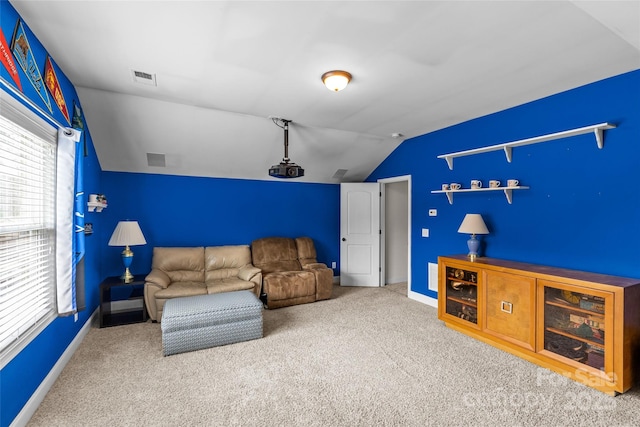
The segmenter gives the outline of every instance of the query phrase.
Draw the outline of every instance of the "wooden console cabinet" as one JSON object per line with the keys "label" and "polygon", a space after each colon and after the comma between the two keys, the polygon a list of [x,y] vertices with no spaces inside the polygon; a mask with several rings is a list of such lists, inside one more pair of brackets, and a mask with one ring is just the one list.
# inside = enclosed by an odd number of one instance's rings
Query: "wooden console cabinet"
{"label": "wooden console cabinet", "polygon": [[625,392],[632,386],[635,368],[640,369],[640,280],[489,258],[477,258],[473,263],[464,255],[439,257],[438,318],[452,328],[611,395]]}

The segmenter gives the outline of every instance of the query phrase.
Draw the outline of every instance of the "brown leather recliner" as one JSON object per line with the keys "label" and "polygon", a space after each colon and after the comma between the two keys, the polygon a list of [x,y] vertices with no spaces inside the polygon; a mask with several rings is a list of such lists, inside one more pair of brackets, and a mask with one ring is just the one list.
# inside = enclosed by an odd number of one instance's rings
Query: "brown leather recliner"
{"label": "brown leather recliner", "polygon": [[311,238],[301,237],[296,239],[280,237],[269,237],[255,240],[251,243],[252,264],[262,270],[263,280],[262,293],[261,297],[267,308],[276,308],[318,301],[331,298],[333,283],[333,271],[324,264],[317,262],[315,247]]}

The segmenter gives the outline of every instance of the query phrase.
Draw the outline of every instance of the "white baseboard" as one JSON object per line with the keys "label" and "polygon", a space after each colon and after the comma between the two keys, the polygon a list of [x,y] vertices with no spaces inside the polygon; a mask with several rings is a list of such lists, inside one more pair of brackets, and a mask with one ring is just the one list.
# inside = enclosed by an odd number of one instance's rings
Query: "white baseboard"
{"label": "white baseboard", "polygon": [[89,318],[58,360],[49,373],[42,382],[10,425],[10,427],[21,427],[26,426],[29,421],[64,368],[89,331],[98,316],[99,309],[96,309]]}
{"label": "white baseboard", "polygon": [[335,285],[339,285],[340,283],[340,276],[333,276],[333,284]]}
{"label": "white baseboard", "polygon": [[438,307],[438,303],[437,299],[432,298],[419,293],[413,291],[409,291],[408,294],[409,298],[425,304],[433,307],[436,308]]}

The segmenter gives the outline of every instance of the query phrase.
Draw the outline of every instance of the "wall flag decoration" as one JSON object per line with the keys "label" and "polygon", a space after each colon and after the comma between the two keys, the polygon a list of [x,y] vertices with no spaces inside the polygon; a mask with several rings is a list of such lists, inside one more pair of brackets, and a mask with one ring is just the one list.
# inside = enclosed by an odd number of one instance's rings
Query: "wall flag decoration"
{"label": "wall flag decoration", "polygon": [[[85,130],[84,129],[84,122],[82,116],[82,112],[80,108],[77,104],[75,100],[73,100],[73,112],[72,127],[81,131]],[[84,150],[84,154],[85,158],[88,154],[87,149],[86,139],[84,135],[86,133],[82,131],[83,144]]]}
{"label": "wall flag decoration", "polygon": [[57,76],[53,67],[53,64],[50,56],[47,56],[45,64],[45,69],[44,73],[45,81],[46,85],[54,100],[56,104],[66,119],[70,125],[70,119],[69,114],[64,97]]}
{"label": "wall flag decoration", "polygon": [[0,59],[2,63],[5,67],[19,90],[22,92],[22,88],[21,83],[17,69],[10,52],[10,48],[7,42],[3,32],[0,27]]}
{"label": "wall flag decoration", "polygon": [[37,65],[25,31],[21,20],[18,18],[14,31],[11,44],[11,50],[21,67],[51,113],[52,113],[51,103],[44,84],[40,70]]}

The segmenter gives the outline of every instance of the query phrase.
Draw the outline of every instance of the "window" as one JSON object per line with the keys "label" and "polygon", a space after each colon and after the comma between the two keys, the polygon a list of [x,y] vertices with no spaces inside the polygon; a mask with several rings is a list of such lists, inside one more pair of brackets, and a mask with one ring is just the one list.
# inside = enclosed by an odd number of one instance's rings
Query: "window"
{"label": "window", "polygon": [[9,105],[5,95],[0,106],[0,335],[0,368],[16,354],[56,316],[55,304],[55,228],[56,130],[17,103]]}

